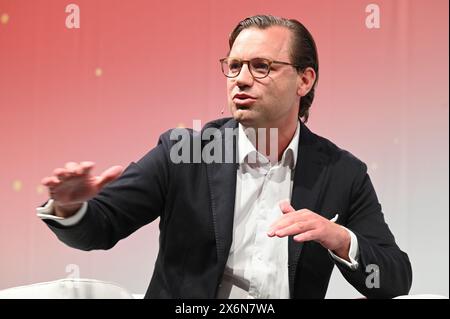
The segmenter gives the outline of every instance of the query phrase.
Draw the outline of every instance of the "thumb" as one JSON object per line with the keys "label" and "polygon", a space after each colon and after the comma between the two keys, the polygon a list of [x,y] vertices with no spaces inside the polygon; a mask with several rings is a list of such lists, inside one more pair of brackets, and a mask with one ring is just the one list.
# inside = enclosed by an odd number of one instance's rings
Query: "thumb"
{"label": "thumb", "polygon": [[292,212],[296,211],[295,210],[290,204],[289,200],[287,199],[280,201],[279,204],[280,209],[283,213],[284,214]]}
{"label": "thumb", "polygon": [[108,183],[114,180],[122,174],[123,170],[124,170],[122,166],[112,166],[106,170],[98,177],[97,178],[97,186],[99,189],[106,185]]}

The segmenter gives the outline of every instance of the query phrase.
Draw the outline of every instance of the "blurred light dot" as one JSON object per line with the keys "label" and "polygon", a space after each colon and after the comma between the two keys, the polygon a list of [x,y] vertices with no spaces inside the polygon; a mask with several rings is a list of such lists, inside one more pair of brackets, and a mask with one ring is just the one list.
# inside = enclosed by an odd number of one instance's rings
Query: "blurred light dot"
{"label": "blurred light dot", "polygon": [[95,71],[95,75],[98,77],[102,76],[103,72],[104,71],[100,68],[96,68]]}
{"label": "blurred light dot", "polygon": [[185,128],[185,124],[183,123],[178,123],[177,128]]}
{"label": "blurred light dot", "polygon": [[13,190],[17,192],[19,192],[22,188],[22,182],[20,180],[17,180],[13,181]]}
{"label": "blurred light dot", "polygon": [[7,24],[9,20],[9,15],[7,13],[3,13],[0,17],[0,23],[3,24]]}
{"label": "blurred light dot", "polygon": [[43,194],[45,189],[43,185],[38,185],[36,188],[37,195],[38,194]]}

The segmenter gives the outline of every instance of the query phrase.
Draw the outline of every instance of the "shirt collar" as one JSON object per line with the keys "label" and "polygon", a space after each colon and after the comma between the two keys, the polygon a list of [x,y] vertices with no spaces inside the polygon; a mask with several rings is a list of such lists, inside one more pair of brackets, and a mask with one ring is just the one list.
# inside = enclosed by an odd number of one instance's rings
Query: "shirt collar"
{"label": "shirt collar", "polygon": [[[238,156],[240,165],[246,162],[249,154],[255,152],[257,155],[259,160],[263,162],[268,162],[267,158],[257,151],[255,147],[245,133],[243,125],[239,122],[238,145]],[[282,156],[281,163],[288,165],[293,169],[296,165],[298,153],[298,147],[300,135],[300,123],[298,120],[296,130],[293,137],[284,152]]]}

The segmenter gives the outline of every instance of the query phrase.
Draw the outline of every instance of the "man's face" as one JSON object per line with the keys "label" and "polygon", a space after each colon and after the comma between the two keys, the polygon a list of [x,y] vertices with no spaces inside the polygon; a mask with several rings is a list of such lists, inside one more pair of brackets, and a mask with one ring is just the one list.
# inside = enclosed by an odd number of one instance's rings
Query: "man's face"
{"label": "man's face", "polygon": [[[246,127],[260,128],[281,127],[291,121],[297,121],[299,102],[300,97],[298,91],[301,78],[295,68],[289,65],[273,64],[268,76],[262,79],[253,79],[246,62],[242,67],[240,74],[235,78],[228,78],[227,83],[228,102],[232,116]],[[250,60],[254,58],[263,58],[285,62],[290,62],[291,31],[285,27],[274,26],[263,30],[255,28],[244,29],[237,37],[230,52],[229,57],[245,60]]]}

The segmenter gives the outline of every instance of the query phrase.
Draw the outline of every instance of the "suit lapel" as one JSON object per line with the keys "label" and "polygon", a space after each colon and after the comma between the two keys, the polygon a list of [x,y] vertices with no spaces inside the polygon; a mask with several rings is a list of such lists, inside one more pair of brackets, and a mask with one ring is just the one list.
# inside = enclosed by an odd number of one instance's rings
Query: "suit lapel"
{"label": "suit lapel", "polygon": [[[321,191],[325,173],[326,166],[329,160],[329,156],[322,151],[317,138],[303,123],[301,123],[299,147],[295,172],[291,203],[295,210],[306,208],[318,213],[317,208],[317,202]],[[288,242],[288,251],[289,255],[288,259],[289,271],[289,284],[291,296],[293,295],[296,272],[298,262],[304,244],[293,241],[293,236],[290,236]]]}
{"label": "suit lapel", "polygon": [[[236,160],[236,156],[233,156],[233,163],[214,163],[206,164],[210,191],[210,196],[212,211],[217,252],[219,264],[221,263],[225,264],[228,258],[229,251],[231,246],[232,240],[236,185],[236,172],[238,168],[238,164]],[[237,128],[237,121],[231,120],[221,127],[222,159],[226,153],[233,152],[234,155],[237,149],[236,138],[226,138],[225,128],[232,129]]]}
{"label": "suit lapel", "polygon": [[[206,164],[207,173],[210,191],[210,197],[216,242],[217,255],[219,264],[225,265],[228,258],[229,250],[232,243],[232,238],[236,185],[236,172],[238,168],[238,163],[233,156],[233,163],[216,163]],[[302,122],[298,152],[291,202],[292,206],[297,210],[307,208],[318,213],[316,208],[322,186],[329,157],[321,148],[317,138]],[[297,266],[304,243],[296,243],[290,235],[288,242],[289,286],[292,297],[294,290],[294,286]],[[237,141],[233,138],[226,138],[225,128],[237,128],[237,121],[231,120],[221,128],[221,136],[223,148],[222,155],[226,152],[237,152]]]}

